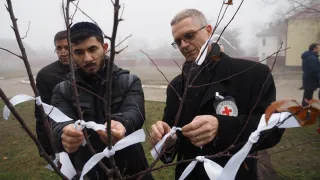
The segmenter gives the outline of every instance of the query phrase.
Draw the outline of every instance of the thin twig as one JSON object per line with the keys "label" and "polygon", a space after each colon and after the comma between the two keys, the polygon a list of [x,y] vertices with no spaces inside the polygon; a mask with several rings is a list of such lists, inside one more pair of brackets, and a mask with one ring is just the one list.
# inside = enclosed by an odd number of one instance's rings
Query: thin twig
{"label": "thin twig", "polygon": [[141,50],[140,51],[144,54],[148,57],[148,58],[155,66],[160,73],[161,73],[168,83],[168,84],[174,91],[179,98],[180,100],[181,98],[179,95],[179,94],[172,85],[168,79],[165,75],[158,67],[156,63],[150,58],[148,54]]}
{"label": "thin twig", "polygon": [[[100,27],[97,22],[93,19],[87,14],[79,7],[73,2],[71,2],[78,10],[88,18],[96,25]],[[104,38],[106,38],[110,40],[112,39],[103,32],[102,33],[104,34]]]}
{"label": "thin twig", "polygon": [[28,34],[30,27],[31,22],[29,20],[28,28],[26,32],[24,37],[20,38],[22,39],[26,38]]}
{"label": "thin twig", "polygon": [[[131,34],[128,36],[116,45],[115,47],[118,47],[120,45],[126,40],[133,35]],[[110,52],[110,51],[109,49],[106,53]]]}
{"label": "thin twig", "polygon": [[304,145],[309,144],[317,141],[309,141],[307,142],[301,143],[291,147],[287,149],[271,153],[266,154],[259,156],[257,156],[258,159],[262,158],[266,156],[270,156],[276,154],[282,153],[283,152],[288,151],[299,146],[300,146]]}
{"label": "thin twig", "polygon": [[234,74],[230,76],[220,80],[206,84],[194,86],[192,85],[189,87],[193,88],[197,88],[210,85],[216,84],[229,79],[240,74],[244,73],[257,65],[261,62],[266,60],[268,59],[275,54],[279,53],[280,52],[284,51],[288,49],[290,49],[290,47],[283,49],[274,53],[268,57],[260,61],[259,61],[248,68],[244,70]]}
{"label": "thin twig", "polygon": [[123,7],[121,15],[119,19],[119,22],[124,21],[123,16],[124,11],[125,7],[123,3]]}
{"label": "thin twig", "polygon": [[173,60],[177,66],[181,71],[184,76],[187,77],[187,76],[180,66],[179,65],[175,60]]}
{"label": "thin twig", "polygon": [[7,49],[0,47],[0,49],[5,51],[23,60],[23,57],[14,53],[11,51]]}
{"label": "thin twig", "polygon": [[129,47],[127,46],[125,47],[124,48],[120,50],[115,52],[116,54],[120,54],[121,52],[127,48]]}
{"label": "thin twig", "polygon": [[258,102],[259,102],[263,92],[265,86],[268,81],[268,80],[272,75],[271,71],[272,72],[274,66],[278,56],[278,54],[282,47],[283,43],[283,40],[279,48],[279,49],[276,54],[276,56],[271,69],[270,72],[266,78],[265,81],[262,86],[256,101],[249,114],[245,124],[244,125],[242,129],[238,135],[236,139],[233,144],[237,143],[236,142],[240,137],[240,136],[244,131],[248,124],[250,119],[253,112],[253,111],[258,104]]}
{"label": "thin twig", "polygon": [[[107,123],[107,127],[108,139],[107,143],[109,151],[110,150],[112,149],[112,144],[111,123],[111,115],[110,117],[111,111],[111,103],[112,81],[112,77],[114,64],[115,54],[116,56],[115,44],[119,21],[119,10],[120,6],[119,4],[119,0],[115,0],[115,3],[113,3],[114,9],[113,25],[113,29],[111,39],[111,44],[110,59],[107,63],[108,63],[107,68],[105,72],[106,81],[105,82],[105,96],[104,96],[107,103],[104,104],[105,112],[105,120]],[[109,179],[113,179],[113,173],[116,173],[117,177],[122,180],[122,177],[116,165],[114,158],[114,156],[112,156],[108,159],[110,159],[113,170],[113,172],[110,172],[108,176],[109,176]]]}
{"label": "thin twig", "polygon": [[19,122],[20,123],[22,127],[27,133],[34,142],[40,151],[43,152],[43,155],[46,160],[51,166],[57,174],[58,175],[62,178],[66,180],[69,179],[63,175],[59,170],[52,160],[48,155],[43,148],[41,144],[36,137],[28,127],[25,122],[19,114],[15,109],[1,88],[0,89],[0,96],[1,98],[13,114]]}
{"label": "thin twig", "polygon": [[80,0],[78,0],[77,5],[76,3],[76,8],[73,14],[70,19],[71,23],[73,23],[73,20],[76,13],[78,9],[78,7]]}

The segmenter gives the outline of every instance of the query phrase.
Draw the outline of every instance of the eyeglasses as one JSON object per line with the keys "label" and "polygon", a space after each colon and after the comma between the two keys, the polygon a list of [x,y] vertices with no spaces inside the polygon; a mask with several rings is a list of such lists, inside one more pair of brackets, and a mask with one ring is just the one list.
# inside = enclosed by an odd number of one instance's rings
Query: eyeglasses
{"label": "eyeglasses", "polygon": [[207,26],[204,26],[199,29],[195,31],[184,34],[182,38],[180,39],[175,40],[171,45],[173,46],[173,48],[177,49],[181,46],[181,42],[182,40],[186,42],[188,42],[194,39],[196,35],[197,32],[205,28]]}

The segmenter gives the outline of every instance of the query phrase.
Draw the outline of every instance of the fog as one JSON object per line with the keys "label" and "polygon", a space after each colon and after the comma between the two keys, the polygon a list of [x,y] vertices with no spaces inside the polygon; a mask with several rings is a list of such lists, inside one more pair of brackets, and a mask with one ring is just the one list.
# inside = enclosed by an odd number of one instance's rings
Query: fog
{"label": "fog", "polygon": [[[129,47],[128,51],[145,46],[151,48],[156,48],[159,46],[169,46],[172,41],[170,22],[173,16],[182,9],[189,8],[195,8],[201,10],[205,15],[211,24],[215,24],[222,2],[222,0],[203,0],[199,1],[193,0],[161,0],[157,1],[151,0],[122,0],[120,4],[124,4],[125,8],[123,15],[124,21],[120,23],[118,34],[118,41],[119,41],[132,33],[132,37],[126,42],[137,47]],[[56,32],[65,28],[60,0],[13,0],[14,13],[18,19],[18,23],[21,33],[24,34],[28,28],[29,20],[31,23],[27,38],[23,41],[36,51],[53,51],[53,37]],[[275,1],[271,3],[267,3],[262,0],[245,0],[238,13],[228,28],[229,29],[237,28],[238,31],[242,49],[248,49],[255,46],[255,34],[267,23],[271,21],[275,12],[279,6],[284,4],[285,0],[281,3]],[[83,10],[98,23],[106,34],[111,34],[112,30],[113,7],[110,0],[80,0],[79,7]],[[14,39],[14,33],[10,27],[11,23],[9,15],[4,6],[0,7],[0,15],[1,29],[0,38],[10,39]],[[231,18],[240,4],[241,0],[234,0],[234,5],[230,6],[221,24],[222,28]],[[77,22],[90,20],[79,11],[77,11],[74,20]],[[2,4],[6,4],[6,0],[1,0]],[[75,7],[71,4],[72,13]],[[6,44],[0,44],[2,47]]]}

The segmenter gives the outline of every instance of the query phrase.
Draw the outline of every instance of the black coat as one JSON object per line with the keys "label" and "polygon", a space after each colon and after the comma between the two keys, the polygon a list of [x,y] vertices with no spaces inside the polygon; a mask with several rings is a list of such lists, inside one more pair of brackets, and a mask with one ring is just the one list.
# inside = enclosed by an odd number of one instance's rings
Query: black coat
{"label": "black coat", "polygon": [[[207,62],[212,61],[209,66],[206,66],[193,83],[194,86],[206,84],[210,82],[219,82],[212,85],[188,89],[186,98],[177,127],[182,127],[191,122],[194,117],[198,115],[214,115],[218,120],[219,126],[217,135],[213,141],[203,146],[202,150],[194,145],[177,130],[178,139],[175,147],[166,154],[166,158],[161,159],[166,163],[173,161],[175,155],[178,154],[177,161],[195,158],[196,156],[211,155],[221,152],[228,148],[235,140],[246,122],[251,109],[255,106],[247,125],[236,144],[246,142],[251,133],[256,130],[262,115],[271,102],[276,101],[276,90],[272,75],[268,76],[270,71],[266,65],[246,60],[232,58],[221,52],[221,56],[219,61],[210,60],[211,56],[199,67],[191,75],[193,78]],[[234,117],[223,115],[217,115],[213,104],[215,100],[216,91],[223,96],[230,96],[234,98],[238,109],[238,116]],[[172,128],[173,122],[178,111],[179,104],[179,100],[176,94],[170,86],[168,85],[166,105],[164,112],[163,121],[167,122]],[[236,179],[257,179],[257,163],[255,159],[245,159],[248,170],[242,165],[239,170]],[[284,130],[277,129],[265,138],[260,137],[259,146],[257,147],[253,146],[253,149],[258,150],[269,148],[276,145],[280,140]],[[203,167],[203,163],[198,163],[187,179],[199,179],[204,180],[208,178]],[[182,98],[185,80],[184,75],[178,75],[170,83]],[[189,163],[176,165],[175,178],[178,179]],[[219,157],[212,160],[224,167],[230,158],[228,157]],[[239,148],[229,151],[230,154],[237,152],[241,146]],[[183,70],[187,69],[191,64],[185,63]],[[255,107],[258,97],[260,98]],[[263,87],[262,94],[259,93]],[[251,67],[251,70],[244,71]]]}
{"label": "black coat", "polygon": [[[111,107],[112,119],[121,122],[126,129],[126,135],[130,134],[135,131],[142,128],[144,121],[145,114],[144,99],[144,95],[140,79],[134,75],[131,81],[129,75],[129,71],[119,68],[115,66],[113,70]],[[104,102],[84,89],[83,88],[90,90],[101,97],[103,97],[105,93],[105,86],[99,78],[85,75],[80,69],[76,74],[76,84],[82,88],[78,88],[80,105],[83,112],[83,117],[85,121],[93,121],[100,124],[105,124]],[[148,165],[141,142],[116,152],[114,157],[117,166],[123,176],[132,175],[146,169]],[[77,115],[76,106],[72,99],[73,95],[72,85],[70,81],[64,81],[55,87],[52,99],[52,105],[56,107],[69,117],[75,120],[80,119]],[[69,154],[76,169],[81,169],[88,160],[92,156],[87,146],[81,147],[74,153]],[[70,122],[60,123],[51,122],[53,123],[53,129],[54,141],[59,151],[64,151],[61,141],[62,129],[67,125],[75,121]],[[92,145],[96,152],[102,152],[107,146],[100,139],[99,135],[94,131],[89,129],[88,132],[89,138]],[[102,171],[98,163],[87,175],[93,179],[107,179],[103,170]],[[111,167],[107,158],[104,158],[104,162],[110,169]],[[143,177],[146,179],[153,179],[150,173]],[[100,71],[99,74],[103,77],[104,73]],[[133,82],[129,86],[129,81]],[[98,176],[95,175],[97,171]]]}
{"label": "black coat", "polygon": [[318,57],[314,52],[310,51],[305,51],[301,56],[302,60],[303,78],[303,85],[304,89],[309,90],[314,90],[318,88],[319,87],[320,77],[320,63]]}
{"label": "black coat", "polygon": [[[41,97],[42,102],[47,103],[45,104],[50,104],[51,99],[55,86],[66,79],[66,76],[69,72],[69,67],[68,65],[64,65],[58,61],[56,61],[42,68],[38,73],[36,79],[36,86],[38,90]],[[37,137],[44,149],[46,153],[50,155],[54,155],[51,145],[49,141],[49,138],[46,132],[43,121],[41,118],[40,111],[39,107],[35,104],[36,129]],[[40,155],[42,156],[41,152]]]}

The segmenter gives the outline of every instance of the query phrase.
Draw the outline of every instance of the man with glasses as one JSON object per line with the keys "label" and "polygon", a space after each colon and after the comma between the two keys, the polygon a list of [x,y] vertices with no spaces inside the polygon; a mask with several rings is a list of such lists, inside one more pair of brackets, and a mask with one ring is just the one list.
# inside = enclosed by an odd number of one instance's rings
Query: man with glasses
{"label": "man with glasses", "polygon": [[[199,11],[195,9],[186,9],[177,14],[171,22],[172,33],[174,40],[172,44],[175,48],[179,49],[186,59],[183,68],[183,72],[172,80],[167,89],[167,98],[162,121],[158,121],[150,127],[152,128],[151,136],[153,144],[157,144],[164,135],[170,132],[173,126],[182,127],[181,131],[176,131],[176,134],[172,137],[173,141],[168,144],[164,156],[160,159],[165,163],[171,163],[177,154],[177,161],[196,158],[198,156],[213,155],[223,151],[224,155],[217,157],[212,160],[224,167],[232,155],[236,153],[248,140],[250,134],[256,130],[260,120],[266,109],[272,102],[276,100],[276,91],[274,81],[269,69],[266,65],[246,60],[232,58],[225,54],[216,43],[209,45],[205,60],[202,62],[195,62],[202,46],[206,43],[213,31],[213,27],[208,24],[203,14]],[[266,137],[263,133],[258,141],[253,148],[252,153],[275,146],[280,140],[284,130],[276,129],[269,132]],[[236,179],[257,179],[257,160],[252,158],[246,158],[244,162],[239,169]],[[188,175],[186,179],[199,179],[204,180],[209,179],[202,163],[197,163],[195,169]],[[181,163],[176,166],[175,173],[175,178],[178,179],[189,163]],[[181,99],[185,95],[183,102],[183,109],[179,110]],[[175,124],[178,112],[181,112],[177,122],[179,123]]]}
{"label": "man with glasses", "polygon": [[[55,52],[58,56],[58,60],[42,68],[38,73],[36,79],[36,86],[41,96],[41,100],[45,103],[50,104],[51,98],[53,94],[53,90],[57,84],[65,80],[66,76],[69,71],[69,59],[68,50],[67,31],[64,30],[57,33],[54,38]],[[40,111],[37,105],[35,105],[36,130],[37,137],[47,154],[54,157],[54,153],[51,146],[43,121],[40,114]],[[40,151],[40,156],[44,156],[43,155]]]}

